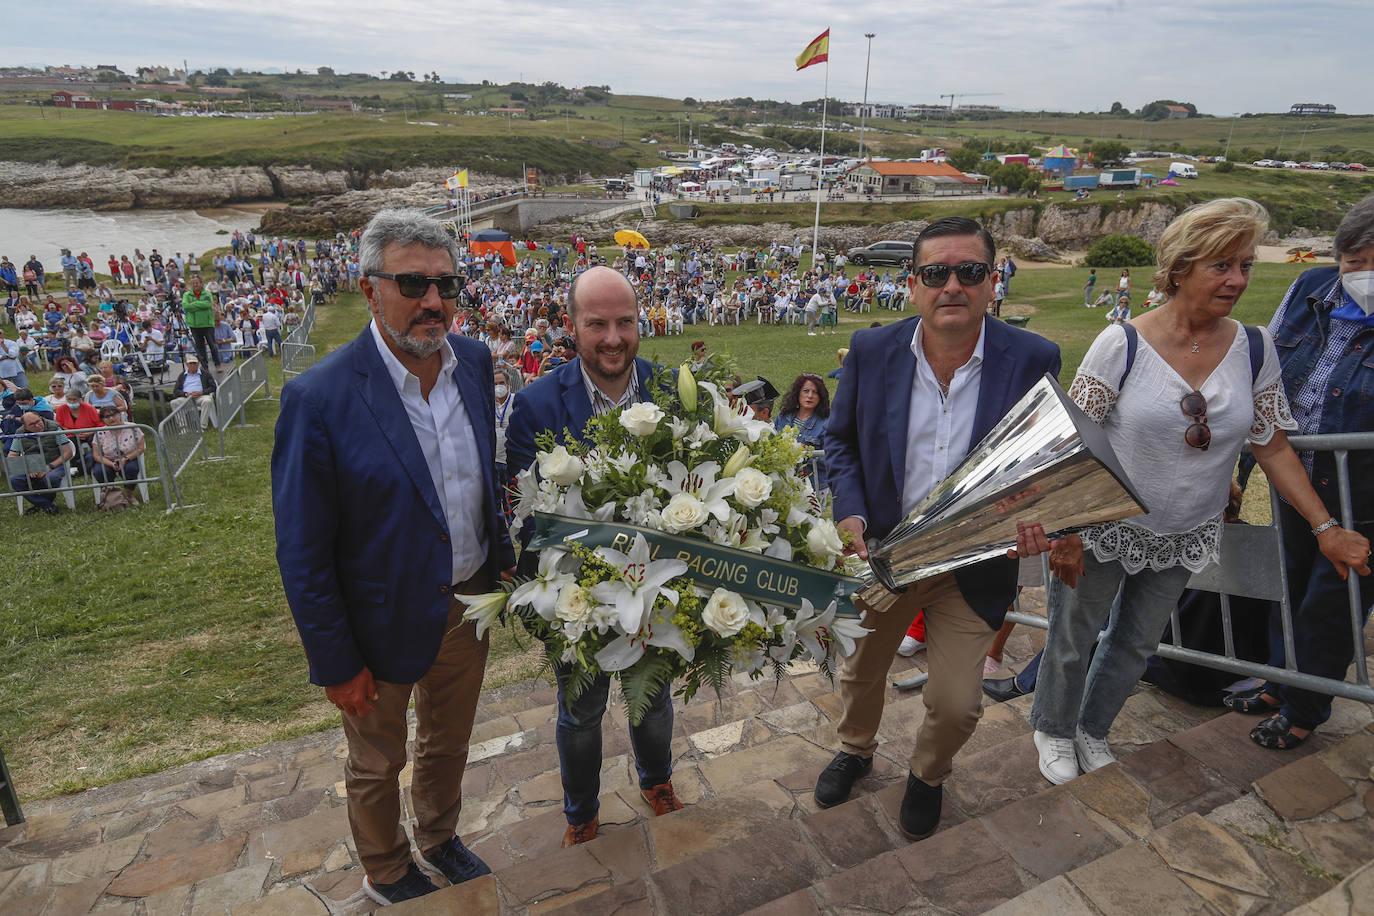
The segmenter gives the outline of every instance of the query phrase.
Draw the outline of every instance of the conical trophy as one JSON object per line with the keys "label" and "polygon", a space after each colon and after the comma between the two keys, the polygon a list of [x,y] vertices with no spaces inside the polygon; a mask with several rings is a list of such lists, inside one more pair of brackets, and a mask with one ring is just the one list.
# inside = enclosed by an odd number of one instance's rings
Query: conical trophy
{"label": "conical trophy", "polygon": [[1038,521],[1052,537],[1085,527],[1138,515],[1148,511],[1119,464],[1104,432],[1068,396],[1054,378],[1047,374],[1004,416],[949,476],[939,483],[884,539],[870,546],[869,572],[855,596],[875,610],[885,610],[908,584],[1002,555],[1015,544],[1017,521]]}

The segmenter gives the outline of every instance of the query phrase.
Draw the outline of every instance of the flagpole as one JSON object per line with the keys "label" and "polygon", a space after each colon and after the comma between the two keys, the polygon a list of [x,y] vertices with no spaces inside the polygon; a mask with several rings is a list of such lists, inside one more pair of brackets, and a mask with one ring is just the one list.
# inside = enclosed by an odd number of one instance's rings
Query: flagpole
{"label": "flagpole", "polygon": [[825,151],[825,138],[828,95],[828,75],[829,65],[827,52],[826,69],[824,82],[820,153],[817,170],[817,182],[815,215],[813,227],[812,270],[817,269],[819,223],[821,200],[821,193],[823,189],[823,174]]}

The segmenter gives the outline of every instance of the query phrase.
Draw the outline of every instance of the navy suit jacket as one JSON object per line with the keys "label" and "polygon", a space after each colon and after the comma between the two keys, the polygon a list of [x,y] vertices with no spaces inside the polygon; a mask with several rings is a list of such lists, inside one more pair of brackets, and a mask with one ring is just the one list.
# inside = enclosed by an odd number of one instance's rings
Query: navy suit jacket
{"label": "navy suit jacket", "polygon": [[[273,505],[276,524],[277,556],[286,594],[308,657],[311,682],[325,686],[346,682],[366,665],[377,680],[413,684],[429,670],[440,648],[450,607],[452,556],[449,530],[417,437],[368,327],[360,335],[283,388],[272,461]],[[515,561],[504,517],[498,505],[495,475],[494,397],[489,350],[479,342],[449,334],[458,361],[453,373],[476,438],[485,486],[483,496],[488,557],[484,570],[492,582]]]}
{"label": "navy suit jacket", "polygon": [[[506,436],[507,470],[513,477],[533,464],[538,449],[534,437],[546,430],[551,431],[562,440],[564,430],[568,431],[575,441],[585,441],[585,427],[593,412],[582,374],[579,356],[540,378],[516,393]],[[637,357],[635,361],[641,399],[647,401],[651,398],[649,385],[654,366],[646,360]]]}
{"label": "navy suit jacket", "polygon": [[[883,538],[901,519],[909,414],[916,362],[910,346],[919,316],[884,327],[857,331],[852,337],[843,378],[837,390],[823,441],[836,521],[854,515],[867,519],[866,539]],[[1058,346],[1042,337],[987,316],[984,325],[984,352],[978,401],[969,448],[976,444],[1045,373],[1057,376],[1062,365]],[[998,557],[954,572],[964,600],[991,625],[998,627],[1015,596],[1018,562]]]}

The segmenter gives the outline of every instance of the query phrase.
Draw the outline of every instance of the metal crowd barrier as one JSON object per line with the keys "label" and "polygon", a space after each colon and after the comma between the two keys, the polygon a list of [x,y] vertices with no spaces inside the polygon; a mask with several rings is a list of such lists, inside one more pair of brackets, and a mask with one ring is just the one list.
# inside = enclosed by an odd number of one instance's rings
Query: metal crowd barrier
{"label": "metal crowd barrier", "polygon": [[187,399],[180,404],[159,424],[158,433],[161,446],[165,454],[174,479],[180,476],[199,449],[202,458],[208,458],[201,426],[200,409],[193,399]]}
{"label": "metal crowd barrier", "polygon": [[267,357],[265,351],[259,349],[247,358],[241,361],[236,371],[242,380],[243,394],[243,399],[245,403],[259,391],[265,389],[266,395],[265,399],[271,400],[270,383],[267,370]]}
{"label": "metal crowd barrier", "polygon": [[316,359],[316,349],[314,345],[292,341],[282,343],[282,368],[283,382],[300,374],[313,365]]}
{"label": "metal crowd barrier", "polygon": [[0,810],[3,814],[7,825],[13,825],[25,821],[18,797],[8,770],[2,750],[0,750]]}
{"label": "metal crowd barrier", "polygon": [[[1322,677],[1298,670],[1295,659],[1293,610],[1289,595],[1286,567],[1277,525],[1227,525],[1222,540],[1221,560],[1191,577],[1188,588],[1219,593],[1223,628],[1223,655],[1183,646],[1178,608],[1171,615],[1172,642],[1159,644],[1155,654],[1247,677],[1258,678],[1330,696],[1374,703],[1374,689],[1371,685],[1364,647],[1366,610],[1374,603],[1374,595],[1360,596],[1358,576],[1352,572],[1346,579],[1347,601],[1353,649],[1354,681]],[[1230,604],[1231,596],[1273,601],[1279,604],[1285,663],[1283,668],[1237,658]],[[1349,470],[1349,452],[1374,450],[1374,432],[1288,437],[1294,451],[1333,451],[1343,527],[1352,528],[1354,523]],[[1014,610],[1006,615],[1007,621],[1048,630],[1048,619],[1021,612],[1018,597]],[[923,686],[929,675],[920,674],[894,684],[902,689]],[[1279,518],[1279,494],[1270,486],[1272,518]],[[1048,581],[1048,559],[1042,555],[1042,583]]]}
{"label": "metal crowd barrier", "polygon": [[[77,431],[58,430],[39,432],[21,430],[12,436],[6,437],[0,464],[4,468],[5,482],[9,485],[9,475],[20,473],[16,461],[6,457],[12,446],[10,442],[23,438],[54,438],[65,435],[76,448],[73,457],[67,462],[68,468],[64,480],[56,487],[45,487],[27,491],[16,490],[9,486],[5,498],[16,498],[22,503],[26,492],[50,494],[55,499],[64,498],[70,509],[75,507],[75,492],[85,490],[97,491],[108,487],[130,485],[139,486],[146,498],[148,485],[155,482],[161,485],[168,512],[180,503],[178,490],[160,431],[145,424],[130,423],[112,427],[101,426],[97,429],[119,429],[136,428],[143,431],[145,440],[145,452],[140,458],[140,474],[130,479],[119,478],[101,483],[95,481],[89,472],[77,479],[70,472],[71,467],[80,465],[83,455],[90,451],[90,444],[79,444]],[[150,473],[150,456],[157,456],[157,473]]]}

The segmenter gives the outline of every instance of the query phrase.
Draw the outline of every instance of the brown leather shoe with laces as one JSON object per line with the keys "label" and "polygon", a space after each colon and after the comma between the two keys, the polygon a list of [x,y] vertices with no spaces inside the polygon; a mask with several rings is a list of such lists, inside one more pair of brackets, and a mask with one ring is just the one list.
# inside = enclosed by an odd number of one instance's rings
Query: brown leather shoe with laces
{"label": "brown leather shoe with laces", "polygon": [[588,842],[596,837],[599,823],[599,815],[591,821],[579,825],[568,824],[559,848],[564,848]]}
{"label": "brown leather shoe with laces", "polygon": [[660,816],[683,809],[683,805],[676,796],[671,782],[667,782],[640,792],[643,797],[653,809],[655,816]]}

